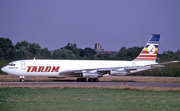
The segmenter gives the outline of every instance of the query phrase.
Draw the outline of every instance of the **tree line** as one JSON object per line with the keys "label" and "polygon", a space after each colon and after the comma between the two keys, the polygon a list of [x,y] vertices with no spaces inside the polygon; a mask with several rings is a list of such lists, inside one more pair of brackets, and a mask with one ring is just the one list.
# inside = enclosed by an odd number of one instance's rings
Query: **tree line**
{"label": "tree line", "polygon": [[[123,47],[117,52],[109,52],[97,54],[97,53],[94,49],[87,47],[83,49],[79,48],[77,48],[77,45],[73,43],[67,43],[67,45],[58,49],[55,49],[53,53],[53,54],[47,49],[49,48],[44,48],[42,49],[40,45],[35,43],[29,43],[26,41],[17,42],[14,46],[12,42],[9,38],[2,38],[4,37],[0,38],[0,60],[9,60],[28,59],[36,58],[39,59],[83,59],[89,60],[87,59],[96,60],[132,60],[136,58],[139,54],[142,51],[143,47],[133,47],[129,48]],[[175,52],[171,51],[165,51],[161,54],[158,54],[158,61],[165,61],[176,60],[180,60],[180,52],[179,50]]]}
{"label": "tree line", "polygon": [[[14,46],[9,38],[0,38],[0,65],[1,67],[5,65],[13,60],[30,59],[36,58],[39,59],[68,59],[89,60],[132,60],[136,58],[139,54],[142,51],[143,47],[133,47],[129,48],[123,47],[117,52],[109,52],[97,54],[97,53],[94,49],[87,47],[83,49],[79,48],[77,48],[77,45],[72,43],[67,43],[67,45],[58,49],[55,49],[53,54],[47,49],[49,48],[44,48],[42,49],[39,44],[33,43],[29,43],[26,41],[17,42]],[[161,68],[140,72],[136,73],[131,75],[138,76],[136,75],[145,76],[167,76],[180,77],[180,63],[175,63],[177,64],[172,64],[166,65],[166,68]],[[165,51],[161,54],[157,54],[157,61],[160,62],[172,61],[176,60],[180,61],[180,52],[178,49],[176,52],[170,51]],[[2,73],[1,70],[0,73]]]}

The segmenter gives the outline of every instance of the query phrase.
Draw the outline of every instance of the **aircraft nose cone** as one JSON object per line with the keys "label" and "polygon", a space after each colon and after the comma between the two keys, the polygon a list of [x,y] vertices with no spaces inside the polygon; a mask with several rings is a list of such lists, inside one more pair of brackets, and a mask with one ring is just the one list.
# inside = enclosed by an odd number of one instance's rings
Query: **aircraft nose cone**
{"label": "aircraft nose cone", "polygon": [[1,71],[6,72],[7,72],[7,67],[5,66],[1,68]]}

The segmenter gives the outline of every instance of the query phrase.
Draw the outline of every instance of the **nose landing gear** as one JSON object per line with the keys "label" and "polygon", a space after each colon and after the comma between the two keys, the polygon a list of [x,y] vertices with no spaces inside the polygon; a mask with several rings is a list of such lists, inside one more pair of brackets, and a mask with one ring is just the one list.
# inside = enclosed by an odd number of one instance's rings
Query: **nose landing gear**
{"label": "nose landing gear", "polygon": [[24,78],[20,78],[19,81],[20,82],[24,82]]}
{"label": "nose landing gear", "polygon": [[20,82],[24,82],[24,78],[26,77],[23,76],[18,77],[20,78],[19,81]]}

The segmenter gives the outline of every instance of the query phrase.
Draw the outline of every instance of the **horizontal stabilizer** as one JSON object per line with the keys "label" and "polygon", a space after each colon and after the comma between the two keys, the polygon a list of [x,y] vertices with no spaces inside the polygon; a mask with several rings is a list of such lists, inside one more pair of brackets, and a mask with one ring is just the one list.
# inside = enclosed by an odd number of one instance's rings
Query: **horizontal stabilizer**
{"label": "horizontal stabilizer", "polygon": [[169,64],[174,63],[178,63],[180,61],[171,61],[169,62],[157,63],[162,65],[165,64]]}

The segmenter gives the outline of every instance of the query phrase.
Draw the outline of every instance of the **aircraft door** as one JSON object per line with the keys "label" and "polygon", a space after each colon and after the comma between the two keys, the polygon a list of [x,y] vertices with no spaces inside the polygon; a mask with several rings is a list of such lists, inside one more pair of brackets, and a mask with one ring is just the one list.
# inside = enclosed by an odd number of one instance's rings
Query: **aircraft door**
{"label": "aircraft door", "polygon": [[26,65],[24,61],[21,61],[21,68],[22,70],[26,70]]}

